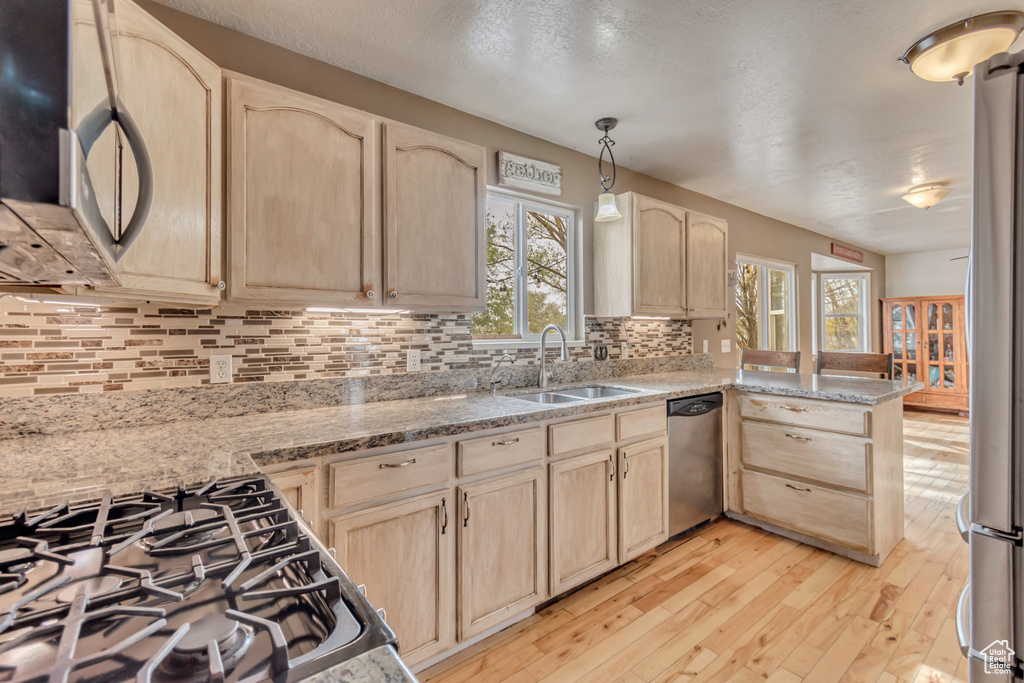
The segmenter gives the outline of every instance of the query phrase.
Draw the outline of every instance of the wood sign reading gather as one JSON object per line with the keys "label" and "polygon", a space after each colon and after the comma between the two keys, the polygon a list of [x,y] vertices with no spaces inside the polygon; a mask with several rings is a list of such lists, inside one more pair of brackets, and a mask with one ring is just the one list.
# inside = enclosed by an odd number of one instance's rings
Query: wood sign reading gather
{"label": "wood sign reading gather", "polygon": [[498,155],[498,173],[500,186],[528,190],[553,195],[561,195],[561,166],[531,159],[499,150]]}

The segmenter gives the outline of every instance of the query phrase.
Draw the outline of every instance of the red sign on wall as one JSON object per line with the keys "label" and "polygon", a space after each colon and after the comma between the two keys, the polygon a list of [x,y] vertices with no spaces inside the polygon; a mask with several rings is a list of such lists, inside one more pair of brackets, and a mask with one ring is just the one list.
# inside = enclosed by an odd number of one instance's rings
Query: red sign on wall
{"label": "red sign on wall", "polygon": [[831,243],[831,251],[832,255],[858,263],[863,263],[864,259],[864,252],[835,243]]}

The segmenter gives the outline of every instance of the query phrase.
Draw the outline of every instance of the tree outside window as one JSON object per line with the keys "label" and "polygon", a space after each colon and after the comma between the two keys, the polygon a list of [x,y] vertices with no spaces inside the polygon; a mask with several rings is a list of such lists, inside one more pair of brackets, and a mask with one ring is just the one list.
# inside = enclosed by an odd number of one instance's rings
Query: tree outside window
{"label": "tree outside window", "polygon": [[868,289],[866,275],[848,275],[820,274],[821,281],[822,339],[822,349],[826,351],[865,351],[867,338],[866,328],[867,318],[865,307]]}
{"label": "tree outside window", "polygon": [[795,326],[793,288],[794,270],[792,265],[767,261],[760,261],[748,257],[737,262],[736,313],[737,345],[740,349],[794,351],[795,341]]}
{"label": "tree outside window", "polygon": [[571,317],[573,290],[570,256],[573,252],[571,228],[574,224],[572,213],[537,203],[490,195],[487,202],[487,310],[473,315],[473,334],[475,338],[491,339],[520,338],[539,335],[547,324],[559,324],[569,336],[574,333]]}

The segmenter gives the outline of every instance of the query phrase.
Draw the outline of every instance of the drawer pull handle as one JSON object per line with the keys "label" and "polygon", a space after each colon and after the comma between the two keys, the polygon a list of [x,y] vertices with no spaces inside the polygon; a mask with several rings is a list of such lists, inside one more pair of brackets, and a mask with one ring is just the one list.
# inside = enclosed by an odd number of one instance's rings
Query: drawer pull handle
{"label": "drawer pull handle", "polygon": [[623,457],[623,467],[624,465],[623,474],[623,480],[625,480],[628,474],[629,469],[629,465],[628,456],[624,454]]}
{"label": "drawer pull handle", "polygon": [[808,488],[798,487],[788,483],[785,486],[795,491],[801,492],[805,492],[809,493],[813,491]]}
{"label": "drawer pull handle", "polygon": [[416,459],[415,458],[399,463],[383,463],[379,465],[379,469],[383,469],[402,468],[416,463]]}
{"label": "drawer pull handle", "polygon": [[497,441],[493,441],[491,446],[505,446],[514,444],[520,441],[520,437],[514,437],[516,438]]}
{"label": "drawer pull handle", "polygon": [[470,507],[468,500],[468,494],[464,493],[463,503],[464,509],[464,528],[468,526],[469,521],[471,512]]}
{"label": "drawer pull handle", "polygon": [[813,440],[809,437],[803,436],[790,433],[785,433],[785,436],[792,439],[805,442],[809,442]]}
{"label": "drawer pull handle", "polygon": [[793,412],[807,412],[807,408],[784,405],[780,406],[785,410]]}
{"label": "drawer pull handle", "polygon": [[441,535],[445,535],[449,520],[448,512],[446,504],[446,499],[442,497],[442,501],[443,521],[441,531]]}
{"label": "drawer pull handle", "polygon": [[609,461],[611,472],[610,477],[610,481],[614,481],[616,473],[616,467],[614,458],[614,454],[609,454]]}

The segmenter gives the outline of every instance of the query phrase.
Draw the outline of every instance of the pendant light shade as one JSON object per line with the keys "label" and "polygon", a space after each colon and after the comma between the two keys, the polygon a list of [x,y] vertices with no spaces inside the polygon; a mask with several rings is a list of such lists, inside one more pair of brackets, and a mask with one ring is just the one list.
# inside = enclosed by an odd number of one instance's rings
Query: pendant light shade
{"label": "pendant light shade", "polygon": [[[608,131],[614,128],[617,124],[617,119],[610,117],[604,117],[595,122],[595,126],[605,134],[598,142],[602,147],[598,162],[600,182],[603,191],[598,197],[598,204],[594,220],[598,222],[605,222],[620,219],[621,215],[617,208],[615,197],[610,190],[614,185],[616,177],[616,170],[615,163],[611,148],[615,143],[608,135]],[[605,175],[603,167],[603,159],[606,152],[611,164],[611,175]]]}
{"label": "pendant light shade", "polygon": [[622,218],[621,214],[618,210],[614,193],[606,192],[598,195],[598,204],[596,214],[594,218],[595,222],[605,222],[615,220]]}
{"label": "pendant light shade", "polygon": [[956,81],[960,86],[976,65],[999,53],[1007,51],[1015,41],[1024,27],[1024,13],[1017,11],[1003,11],[978,15],[944,27],[921,39],[905,52],[901,60],[908,64],[913,72],[923,79],[936,82]]}

